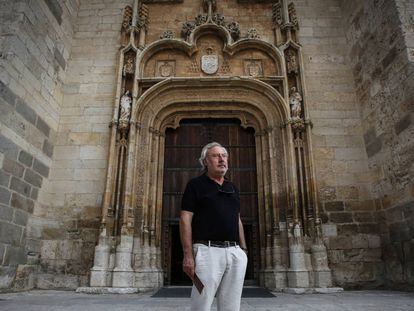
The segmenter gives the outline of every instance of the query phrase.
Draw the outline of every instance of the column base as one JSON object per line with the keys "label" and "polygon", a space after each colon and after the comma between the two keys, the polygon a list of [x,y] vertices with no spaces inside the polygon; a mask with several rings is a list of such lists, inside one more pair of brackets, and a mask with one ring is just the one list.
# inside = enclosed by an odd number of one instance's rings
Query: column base
{"label": "column base", "polygon": [[112,271],[109,271],[105,269],[93,269],[92,267],[91,271],[90,280],[90,286],[93,287],[103,287],[110,286],[111,282]]}
{"label": "column base", "polygon": [[309,272],[305,270],[306,271],[288,271],[287,276],[288,274],[288,283],[290,288],[309,288]]}
{"label": "column base", "polygon": [[134,272],[134,286],[142,290],[151,290],[159,288],[163,286],[163,271],[161,270],[142,270]]}

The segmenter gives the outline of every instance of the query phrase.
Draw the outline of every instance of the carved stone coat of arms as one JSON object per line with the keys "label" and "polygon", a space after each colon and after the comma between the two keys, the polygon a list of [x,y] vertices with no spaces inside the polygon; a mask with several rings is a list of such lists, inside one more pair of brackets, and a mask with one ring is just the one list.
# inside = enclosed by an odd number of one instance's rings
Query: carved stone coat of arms
{"label": "carved stone coat of arms", "polygon": [[201,56],[201,68],[204,73],[208,74],[212,74],[216,73],[219,67],[219,60],[218,55],[212,54],[212,50],[208,48],[207,53],[209,54]]}

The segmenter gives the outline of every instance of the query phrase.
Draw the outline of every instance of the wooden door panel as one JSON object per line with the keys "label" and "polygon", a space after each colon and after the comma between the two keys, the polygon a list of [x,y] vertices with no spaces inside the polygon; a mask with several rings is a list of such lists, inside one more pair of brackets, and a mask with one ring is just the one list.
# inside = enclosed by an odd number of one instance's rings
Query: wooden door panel
{"label": "wooden door panel", "polygon": [[243,129],[238,120],[216,119],[204,119],[202,120],[184,120],[177,129],[167,129],[165,139],[163,197],[163,225],[163,246],[168,249],[163,249],[163,265],[166,273],[165,284],[183,284],[189,281],[183,273],[171,270],[181,266],[181,250],[172,250],[171,247],[181,247],[177,228],[180,212],[182,195],[188,180],[201,174],[200,165],[198,161],[202,147],[209,142],[216,141],[222,144],[229,152],[229,170],[226,176],[240,189],[241,217],[245,221],[247,244],[250,249],[249,256],[249,261],[246,278],[257,281],[259,257],[259,244],[256,232],[258,217],[257,188],[255,140],[253,129]]}

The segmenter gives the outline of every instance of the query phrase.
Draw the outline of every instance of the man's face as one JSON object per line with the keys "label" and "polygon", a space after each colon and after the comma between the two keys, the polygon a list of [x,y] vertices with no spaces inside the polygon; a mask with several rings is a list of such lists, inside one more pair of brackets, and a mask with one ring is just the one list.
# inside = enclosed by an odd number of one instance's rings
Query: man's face
{"label": "man's face", "polygon": [[228,155],[225,149],[221,147],[217,146],[208,150],[207,153],[206,159],[204,160],[206,167],[207,165],[207,170],[210,174],[223,176],[226,174],[228,167]]}

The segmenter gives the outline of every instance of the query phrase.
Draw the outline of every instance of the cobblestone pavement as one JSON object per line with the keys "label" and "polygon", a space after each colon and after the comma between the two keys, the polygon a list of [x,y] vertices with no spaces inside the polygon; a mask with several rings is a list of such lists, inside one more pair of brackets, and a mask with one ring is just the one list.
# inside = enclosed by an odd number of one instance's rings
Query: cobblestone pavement
{"label": "cobblestone pavement", "polygon": [[[67,291],[36,290],[28,292],[0,294],[0,311],[22,311],[29,310],[38,311],[42,310],[73,311],[77,310],[100,311],[110,311],[123,310],[127,311],[140,310],[165,311],[184,311],[189,310],[189,298],[151,298],[151,294],[130,294],[120,295],[116,294],[96,295],[84,294]],[[276,310],[291,311],[295,310],[304,311],[314,311],[318,310],[325,311],[335,310],[344,311],[414,311],[414,293],[391,291],[347,291],[333,294],[314,294],[298,295],[282,293],[275,293],[276,297],[272,298],[243,298],[241,310],[248,310],[263,311]]]}

